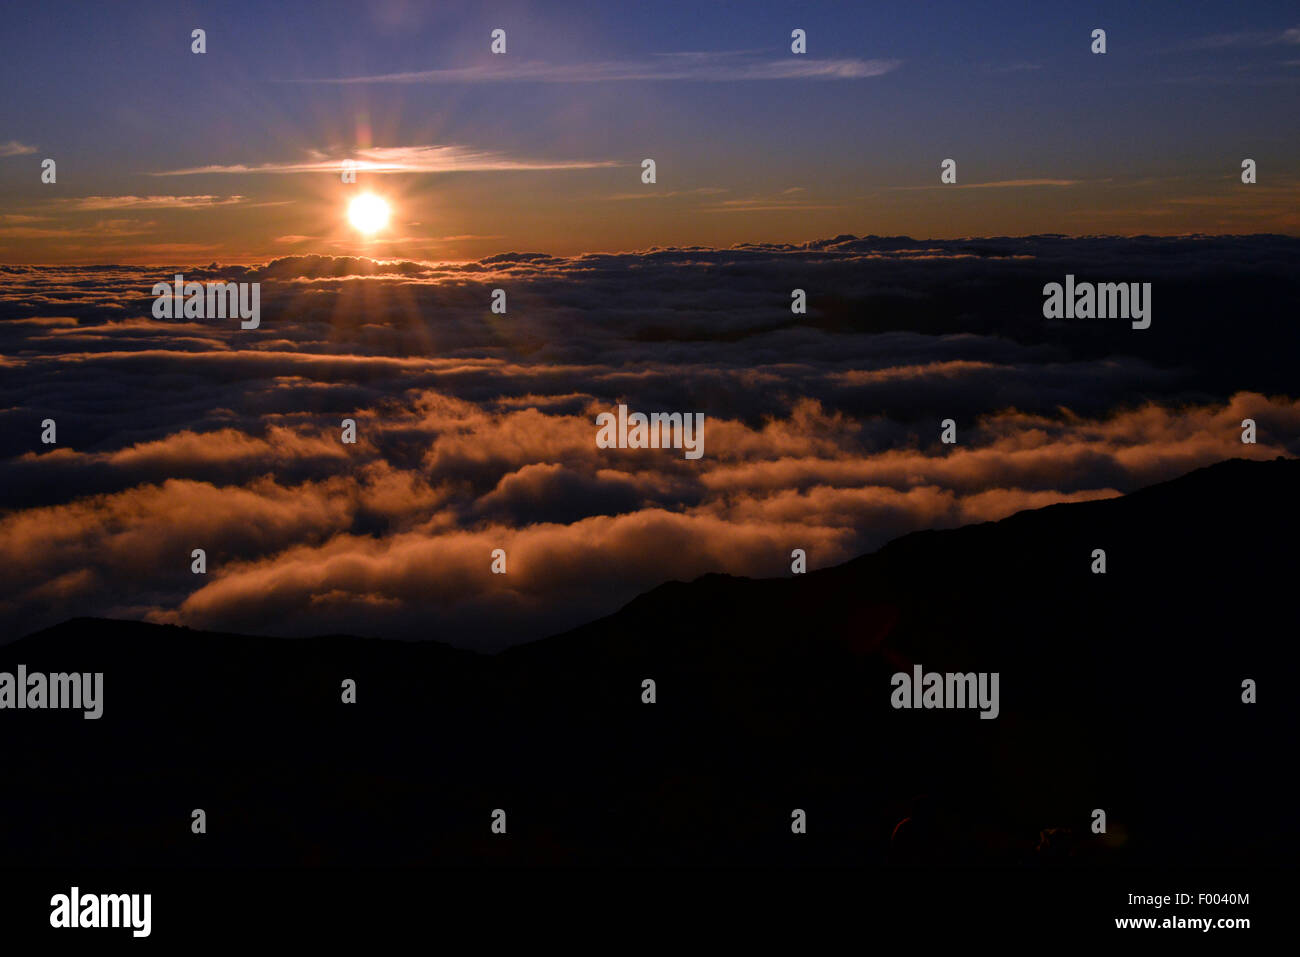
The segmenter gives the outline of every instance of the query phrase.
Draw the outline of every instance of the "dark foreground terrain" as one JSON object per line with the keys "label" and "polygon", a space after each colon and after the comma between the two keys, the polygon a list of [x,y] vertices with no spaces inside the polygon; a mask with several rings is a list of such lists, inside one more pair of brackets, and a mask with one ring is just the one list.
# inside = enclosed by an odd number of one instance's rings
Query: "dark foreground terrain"
{"label": "dark foreground terrain", "polygon": [[[0,671],[104,671],[104,717],[88,722],[77,712],[0,710],[0,865],[346,864],[764,864],[1259,865],[1291,860],[1300,831],[1291,788],[1296,727],[1294,654],[1300,460],[1230,461],[1115,500],[1056,506],[961,530],[916,533],[846,565],[776,581],[711,577],[659,587],[605,620],[491,657],[442,645],[336,637],[290,640],[206,633],[120,621],[77,619],[0,647]],[[1000,717],[981,721],[976,710],[893,710],[889,677],[917,663],[929,671],[1000,672]],[[1259,682],[1259,704],[1242,704],[1242,679]],[[1092,549],[1106,549],[1108,573],[1091,574]],[[208,833],[191,834],[192,809],[206,810]],[[507,834],[490,833],[494,808],[507,811]],[[341,681],[357,681],[357,704],[341,703]],[[793,809],[807,812],[807,834],[791,834]],[[644,678],[657,682],[657,704],[641,703]],[[1089,831],[1095,808],[1107,812],[1106,834]]]}

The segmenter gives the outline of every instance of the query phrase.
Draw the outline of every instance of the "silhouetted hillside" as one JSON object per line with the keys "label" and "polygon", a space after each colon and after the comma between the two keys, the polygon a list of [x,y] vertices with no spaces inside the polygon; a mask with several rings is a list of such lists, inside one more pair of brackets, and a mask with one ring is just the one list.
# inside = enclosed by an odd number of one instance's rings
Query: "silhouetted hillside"
{"label": "silhouetted hillside", "polygon": [[[971,863],[1230,864],[1290,859],[1298,831],[1287,784],[1296,731],[1293,679],[1299,460],[1232,461],[1118,499],[1026,511],[1000,522],[906,536],[877,552],[837,567],[774,581],[711,576],[655,588],[615,614],[567,633],[489,657],[440,645],[335,637],[301,640],[254,638],[119,621],[75,619],[0,648],[0,671],[104,672],[104,717],[89,722],[78,712],[0,710],[5,772],[0,858],[4,864],[527,863]],[[1000,672],[1000,717],[981,721],[976,710],[894,710],[889,677],[918,663],[928,672]],[[1259,681],[1259,704],[1242,704],[1242,679]],[[191,834],[191,809],[207,811],[208,834]],[[508,834],[489,832],[493,808],[507,811]],[[794,808],[807,811],[807,835],[790,833]],[[1094,808],[1106,810],[1107,834],[1089,833]],[[343,679],[357,681],[357,704],[340,703]],[[1090,572],[1094,548],[1106,549],[1107,574]],[[656,681],[657,703],[641,703],[645,678]]]}

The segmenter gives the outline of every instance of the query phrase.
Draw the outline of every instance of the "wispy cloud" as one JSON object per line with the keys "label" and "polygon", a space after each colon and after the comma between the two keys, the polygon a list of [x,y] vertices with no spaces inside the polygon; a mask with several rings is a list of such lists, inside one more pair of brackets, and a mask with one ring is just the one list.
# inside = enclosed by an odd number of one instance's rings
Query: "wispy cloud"
{"label": "wispy cloud", "polygon": [[703,187],[694,189],[655,191],[657,190],[646,190],[637,192],[613,194],[602,198],[613,201],[626,201],[689,196],[714,195],[727,192],[727,188],[713,187]]}
{"label": "wispy cloud", "polygon": [[806,187],[790,187],[778,193],[711,201],[699,207],[700,211],[708,213],[762,212],[840,209],[842,205],[820,204],[803,195],[806,191]]}
{"label": "wispy cloud", "polygon": [[345,160],[352,160],[358,172],[379,173],[442,173],[480,171],[525,171],[585,169],[620,165],[612,161],[515,159],[498,152],[472,149],[453,145],[419,145],[395,147],[377,147],[357,151],[347,156],[330,156],[319,150],[310,151],[306,160],[257,164],[214,165],[151,173],[155,176],[173,176],[207,174],[248,174],[273,173],[338,172]]}
{"label": "wispy cloud", "polygon": [[607,61],[573,64],[557,64],[541,62],[491,62],[474,66],[365,76],[300,79],[287,82],[340,84],[525,82],[578,83],[632,81],[692,81],[715,82],[765,80],[852,80],[882,75],[899,67],[903,61],[895,59],[860,59],[856,58],[812,59],[803,56],[761,60],[750,51],[721,52],[663,54],[649,60]]}
{"label": "wispy cloud", "polygon": [[1083,181],[1071,179],[1021,179],[978,183],[936,184],[928,185],[886,187],[892,191],[901,191],[962,188],[1005,188],[1038,187],[1048,186],[1053,187],[1065,187],[1077,185]]}
{"label": "wispy cloud", "polygon": [[1268,46],[1280,44],[1300,44],[1300,27],[1293,27],[1280,32],[1276,31],[1241,31],[1208,35],[1194,38],[1175,45],[1169,52],[1187,52]]}
{"label": "wispy cloud", "polygon": [[839,209],[844,207],[834,204],[816,204],[797,199],[792,199],[777,197],[756,197],[743,199],[726,200],[701,207],[702,211],[714,213],[731,212],[760,212]]}
{"label": "wispy cloud", "polygon": [[157,223],[126,219],[104,219],[85,226],[71,227],[0,226],[0,238],[15,239],[45,239],[66,240],[78,237],[94,237],[99,238],[143,235],[152,232]]}
{"label": "wispy cloud", "polygon": [[66,208],[79,211],[89,210],[142,209],[160,209],[164,208],[195,209],[238,204],[246,202],[246,197],[235,195],[228,196],[204,195],[167,195],[141,196],[126,195],[122,196],[91,196],[61,200]]}
{"label": "wispy cloud", "polygon": [[38,150],[36,146],[28,145],[15,140],[11,140],[4,143],[0,143],[0,157],[4,157],[34,153]]}

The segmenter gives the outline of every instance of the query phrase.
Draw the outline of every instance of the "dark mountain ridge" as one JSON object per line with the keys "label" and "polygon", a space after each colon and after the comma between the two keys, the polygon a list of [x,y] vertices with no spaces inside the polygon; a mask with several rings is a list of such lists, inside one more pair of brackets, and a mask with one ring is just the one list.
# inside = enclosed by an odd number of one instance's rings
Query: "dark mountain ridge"
{"label": "dark mountain ridge", "polygon": [[[444,645],[354,638],[272,639],[99,619],[76,619],[0,647],[0,672],[104,672],[104,716],[89,722],[78,712],[0,710],[6,770],[0,862],[19,865],[408,864],[1012,864],[1261,864],[1291,859],[1298,831],[1287,785],[1296,725],[1291,680],[1300,460],[1227,461],[1121,498],[1026,511],[999,522],[908,535],[873,553],[835,567],[772,581],[713,575],[657,587],[607,618],[490,657]],[[894,709],[890,676],[919,664],[927,671],[999,673],[999,717],[983,721],[976,710]],[[1242,703],[1244,678],[1259,682],[1259,704]],[[208,834],[191,834],[192,809],[207,812]],[[507,834],[490,832],[493,809],[507,811]],[[341,703],[342,680],[357,681],[357,704]],[[791,833],[793,810],[807,812],[807,834]],[[1095,548],[1106,549],[1107,573],[1091,573]],[[655,680],[657,703],[642,704],[642,680]],[[1094,808],[1106,811],[1106,834],[1091,833]]]}

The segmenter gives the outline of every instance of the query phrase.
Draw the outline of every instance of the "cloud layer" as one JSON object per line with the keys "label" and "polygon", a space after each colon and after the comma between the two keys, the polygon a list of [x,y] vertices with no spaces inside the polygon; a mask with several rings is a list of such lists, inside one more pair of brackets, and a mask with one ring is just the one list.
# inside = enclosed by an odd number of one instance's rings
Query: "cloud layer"
{"label": "cloud layer", "polygon": [[[1231,456],[1270,457],[1300,453],[1300,411],[1292,369],[1299,241],[1277,237],[1180,239],[989,239],[946,242],[843,237],[799,245],[669,249],[564,258],[520,251],[457,264],[296,256],[253,267],[0,267],[0,479],[0,620],[7,638],[76,614],[103,614],[259,633],[357,632],[492,647],[529,639],[611,611],[649,586],[714,571],[748,575],[788,574],[792,548],[805,548],[811,568],[839,562],[912,530],[996,519],[1022,509],[1116,495]],[[1050,322],[1041,318],[1042,286],[1071,272],[1083,280],[1153,282],[1153,327],[1140,333],[1121,321]],[[236,321],[154,321],[150,287],[180,271],[189,279],[261,282],[262,327],[241,332]],[[625,402],[633,411],[705,413],[704,457],[688,461],[678,449],[598,449],[595,416]],[[956,420],[958,444],[940,443],[940,420]],[[508,291],[507,315],[489,311],[493,288]],[[1257,421],[1259,444],[1241,444],[1244,418]],[[791,290],[806,290],[808,314],[791,313]],[[191,573],[192,549],[207,551],[207,575]],[[56,420],[58,445],[40,443],[43,420]],[[491,552],[506,549],[508,573],[492,574]],[[356,420],[357,444],[340,441],[343,419]]]}

